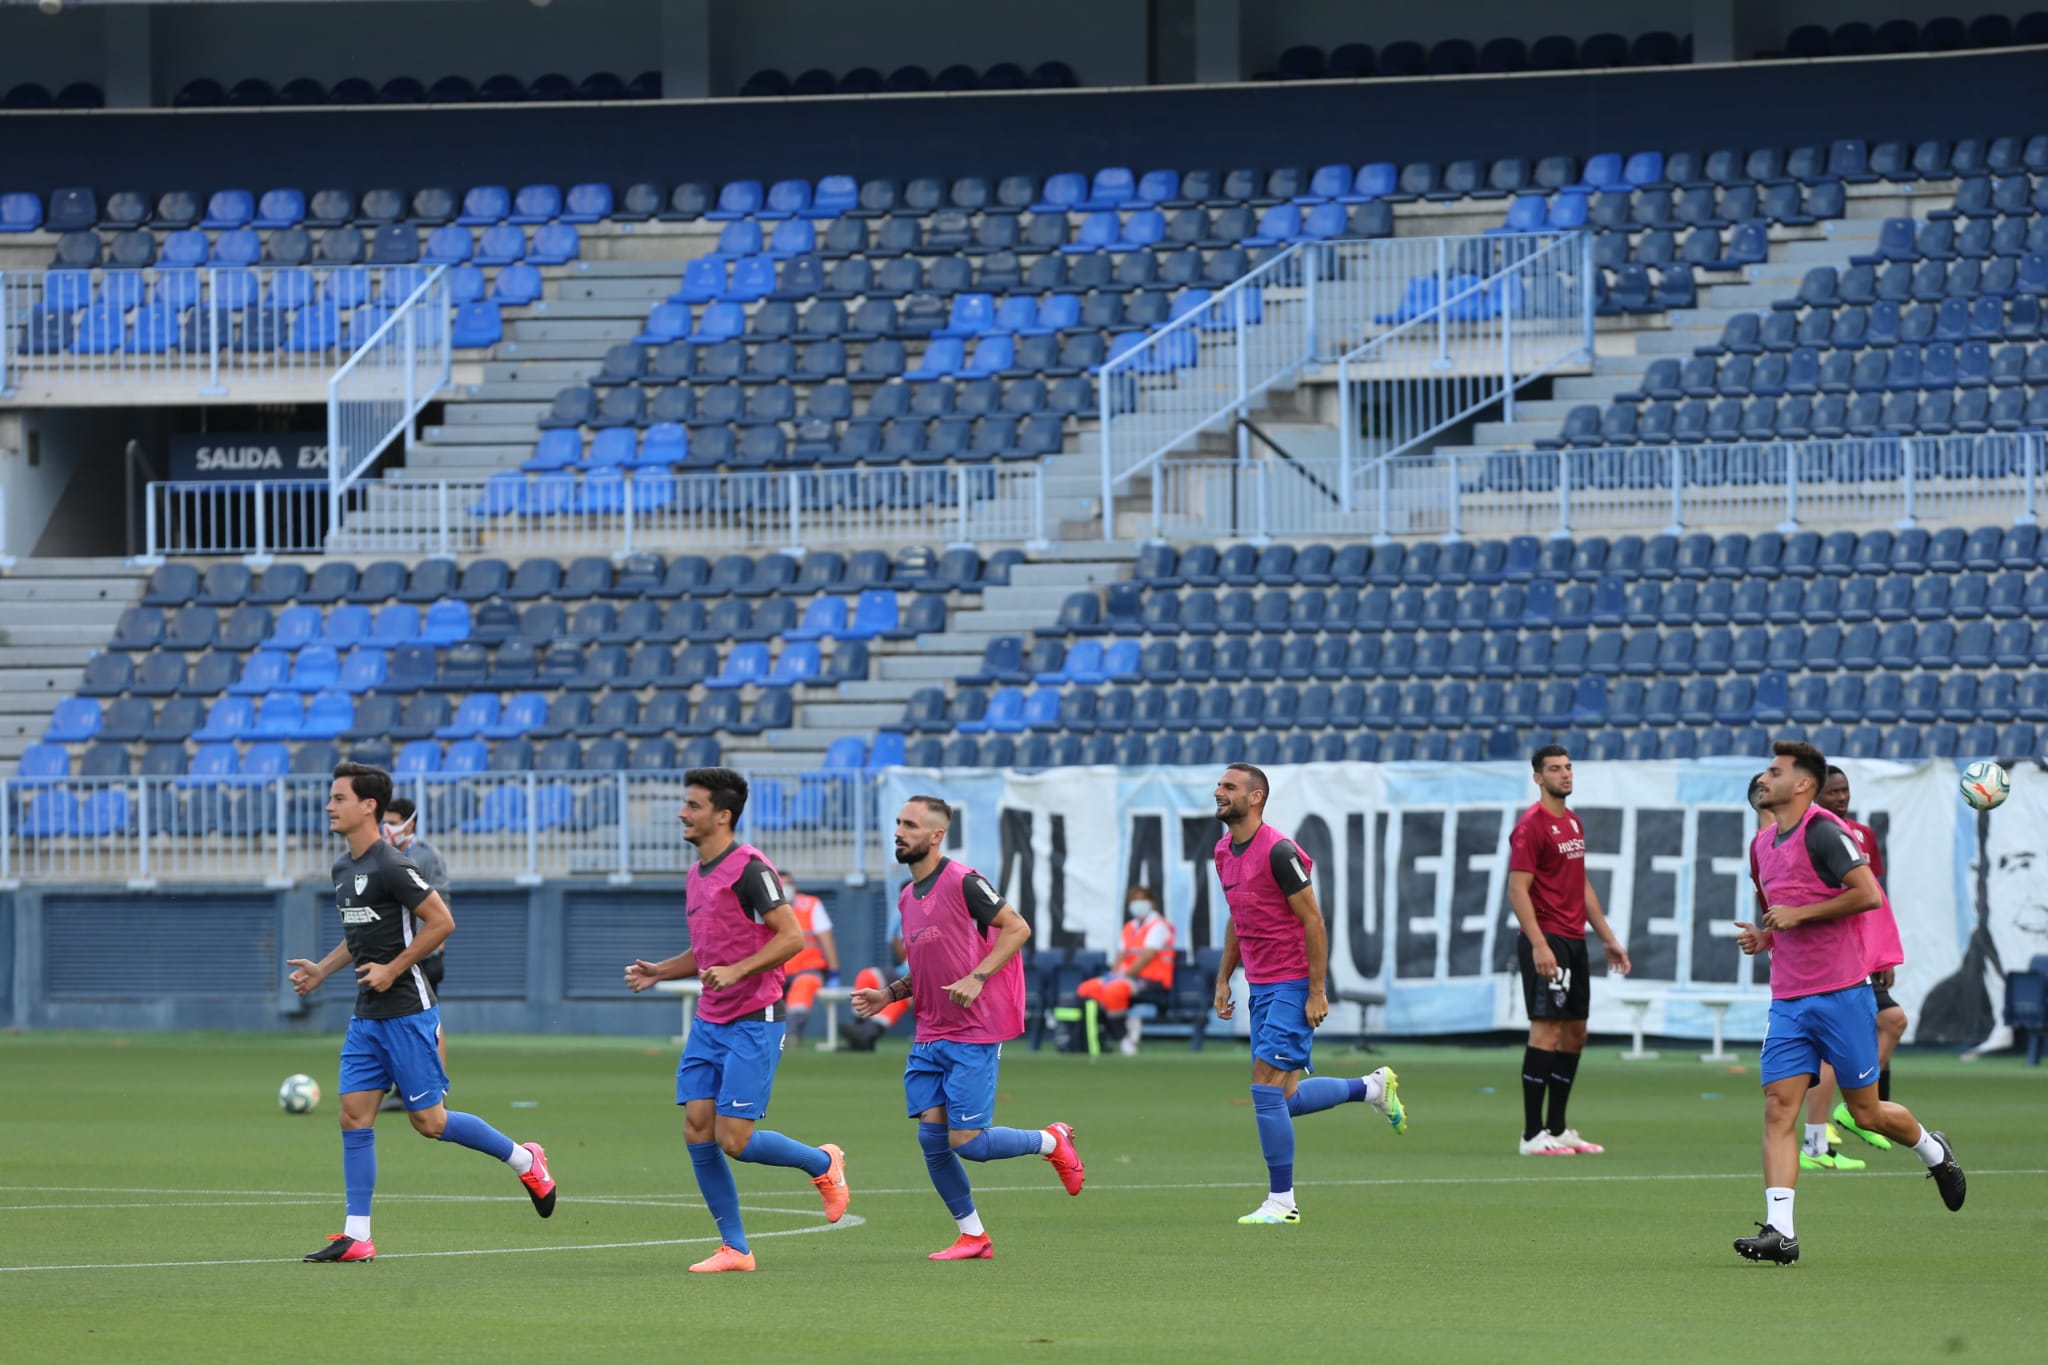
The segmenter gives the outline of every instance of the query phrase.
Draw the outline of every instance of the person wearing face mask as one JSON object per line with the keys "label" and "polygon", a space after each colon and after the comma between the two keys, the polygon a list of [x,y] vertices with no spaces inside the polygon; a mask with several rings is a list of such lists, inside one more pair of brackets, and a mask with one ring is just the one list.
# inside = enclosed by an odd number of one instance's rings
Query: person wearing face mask
{"label": "person wearing face mask", "polygon": [[1160,910],[1158,898],[1148,887],[1132,886],[1127,893],[1126,920],[1122,930],[1120,954],[1111,973],[1082,982],[1076,991],[1083,1000],[1092,1002],[1111,1019],[1125,1021],[1125,1032],[1119,1048],[1124,1055],[1135,1055],[1140,1048],[1141,1018],[1128,1013],[1134,1003],[1145,1000],[1162,1001],[1172,990],[1175,962],[1175,930]]}
{"label": "person wearing face mask", "polygon": [[[445,904],[450,901],[450,880],[446,860],[431,844],[419,835],[416,803],[409,797],[395,796],[386,806],[381,832],[386,841],[410,860]],[[438,999],[445,970],[444,948],[438,947],[418,964]],[[381,1103],[380,1112],[398,1111],[405,1107],[395,1088]],[[436,1045],[444,1070],[447,1064],[444,1022],[437,1027]]]}

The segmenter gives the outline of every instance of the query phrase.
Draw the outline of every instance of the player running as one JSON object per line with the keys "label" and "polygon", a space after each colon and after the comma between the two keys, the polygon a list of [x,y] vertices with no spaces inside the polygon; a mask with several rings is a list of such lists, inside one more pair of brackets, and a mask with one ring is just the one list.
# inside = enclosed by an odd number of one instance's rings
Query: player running
{"label": "player running", "polygon": [[717,1252],[688,1268],[695,1273],[750,1272],[756,1268],[727,1156],[749,1163],[799,1168],[821,1194],[827,1222],[838,1223],[850,1203],[842,1150],[834,1144],[812,1147],[756,1125],[765,1116],[784,1043],[783,964],[802,948],[803,937],[776,870],[759,850],[738,841],[734,830],[750,794],[745,777],[727,768],[697,768],[685,773],[685,800],[679,815],[685,837],[699,853],[687,877],[686,910],[691,948],[657,963],[638,959],[624,970],[625,983],[637,994],[660,981],[699,977],[704,991],[676,1073],[675,1102],[685,1109],[685,1138],[697,1182],[722,1238]]}
{"label": "player running", "polygon": [[979,1216],[962,1158],[979,1162],[1041,1155],[1053,1166],[1069,1196],[1081,1193],[1086,1173],[1069,1124],[1056,1121],[1040,1131],[990,1126],[996,1102],[1001,1044],[1023,1033],[1025,992],[1020,953],[1031,929],[982,875],[942,855],[952,809],[940,796],[911,796],[896,816],[894,858],[909,868],[911,878],[899,895],[908,974],[881,988],[862,988],[853,993],[853,1011],[863,1020],[906,998],[915,1001],[916,1032],[904,1073],[907,1113],[918,1121],[918,1140],[932,1181],[959,1229],[955,1243],[927,1259],[945,1261],[993,1258],[993,1246]]}
{"label": "player running", "polygon": [[1214,860],[1230,915],[1213,1003],[1219,1018],[1234,1017],[1231,978],[1241,959],[1249,987],[1253,1115],[1269,1176],[1269,1195],[1253,1212],[1236,1220],[1245,1225],[1297,1224],[1301,1221],[1293,1190],[1294,1118],[1350,1102],[1368,1102],[1401,1134],[1407,1125],[1395,1071],[1385,1066],[1362,1078],[1302,1078],[1310,1071],[1314,1031],[1327,1017],[1328,935],[1310,878],[1312,860],[1262,818],[1271,785],[1262,770],[1249,764],[1231,764],[1215,786],[1216,814],[1228,831],[1215,847]]}
{"label": "player running", "polygon": [[1765,1100],[1763,1155],[1768,1215],[1755,1236],[1735,1239],[1733,1247],[1744,1258],[1792,1265],[1799,1257],[1794,1217],[1794,1188],[1799,1170],[1797,1128],[1805,1094],[1826,1059],[1843,1081],[1842,1098],[1859,1126],[1914,1148],[1950,1211],[1960,1210],[1966,1197],[1966,1179],[1944,1134],[1924,1128],[1905,1107],[1878,1099],[1875,1079],[1879,1070],[1874,998],[1866,983],[1869,974],[1902,960],[1896,924],[1865,858],[1839,820],[1815,802],[1826,780],[1826,761],[1818,749],[1804,742],[1778,741],[1772,763],[1759,780],[1758,806],[1775,818],[1752,838],[1751,865],[1761,923],[1736,922],[1743,953],[1771,952],[1772,1001],[1759,1065]]}
{"label": "player running", "polygon": [[1609,925],[1586,869],[1583,827],[1565,804],[1574,787],[1573,764],[1565,747],[1553,744],[1536,749],[1530,760],[1540,799],[1523,814],[1511,833],[1508,895],[1521,935],[1515,946],[1530,1029],[1521,1071],[1526,1120],[1518,1151],[1525,1156],[1562,1156],[1603,1153],[1604,1147],[1584,1139],[1567,1121],[1568,1102],[1586,1040],[1590,1010],[1589,961],[1585,933],[1589,924],[1601,940],[1608,970],[1625,976],[1631,968],[1629,954]]}
{"label": "player running", "polygon": [[302,1259],[311,1262],[359,1262],[375,1258],[370,1211],[377,1174],[373,1127],[381,1098],[395,1084],[418,1134],[487,1153],[515,1171],[541,1218],[551,1217],[557,1198],[543,1148],[535,1143],[518,1144],[472,1114],[447,1110],[442,1102],[450,1083],[437,1051],[440,1011],[420,962],[439,951],[455,927],[451,914],[417,867],[382,838],[382,823],[393,791],[389,773],[368,765],[347,762],[335,767],[326,810],[331,827],[348,845],[331,872],[345,939],[318,962],[293,958],[290,982],[299,995],[307,996],[345,963],[353,962],[358,988],[356,1006],[342,1046],[339,1081],[346,1212],[344,1231]]}

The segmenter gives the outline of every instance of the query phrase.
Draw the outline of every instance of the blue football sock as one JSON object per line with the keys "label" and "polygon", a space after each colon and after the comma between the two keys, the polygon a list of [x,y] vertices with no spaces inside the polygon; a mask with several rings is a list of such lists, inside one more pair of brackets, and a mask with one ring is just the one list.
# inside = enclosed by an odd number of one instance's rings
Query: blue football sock
{"label": "blue football sock", "polygon": [[797,1168],[814,1178],[824,1175],[830,1167],[830,1158],[822,1149],[804,1144],[775,1131],[757,1130],[737,1158],[744,1162]]}
{"label": "blue football sock", "polygon": [[454,1143],[485,1153],[502,1162],[509,1157],[514,1147],[512,1140],[476,1116],[464,1112],[448,1111],[445,1127],[440,1140]]}
{"label": "blue football sock", "polygon": [[1270,1190],[1274,1193],[1284,1193],[1293,1189],[1293,1170],[1295,1139],[1286,1099],[1280,1087],[1254,1084],[1250,1087],[1255,1119],[1263,1156],[1269,1168]]}
{"label": "blue football sock", "polygon": [[1294,1117],[1311,1114],[1348,1102],[1361,1102],[1365,1099],[1366,1089],[1362,1078],[1317,1077],[1301,1080],[1294,1094],[1287,1100],[1287,1112]]}
{"label": "blue football sock", "polygon": [[958,1156],[949,1144],[948,1131],[944,1124],[920,1122],[918,1126],[918,1139],[933,1184],[954,1219],[965,1218],[974,1213],[975,1209],[969,1178]]}
{"label": "blue football sock", "polygon": [[966,1143],[954,1149],[960,1158],[982,1162],[1043,1154],[1042,1131],[995,1127],[983,1131]]}
{"label": "blue football sock", "polygon": [[344,1178],[346,1201],[345,1211],[350,1216],[367,1217],[370,1213],[377,1172],[373,1128],[342,1130]]}
{"label": "blue football sock", "polygon": [[738,1194],[730,1169],[718,1144],[713,1142],[687,1144],[699,1188],[714,1219],[723,1243],[742,1253],[750,1250],[740,1215]]}

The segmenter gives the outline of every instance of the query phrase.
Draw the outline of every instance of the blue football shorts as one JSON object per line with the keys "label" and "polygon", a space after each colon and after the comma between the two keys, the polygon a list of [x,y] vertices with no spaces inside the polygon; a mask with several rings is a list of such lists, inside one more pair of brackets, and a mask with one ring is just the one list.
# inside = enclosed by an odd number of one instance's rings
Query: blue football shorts
{"label": "blue football shorts", "polygon": [[1250,1038],[1253,1057],[1279,1070],[1312,1072],[1312,1051],[1314,1031],[1306,1019],[1306,1003],[1309,991],[1307,977],[1285,981],[1251,985],[1250,990]]}
{"label": "blue football shorts", "polygon": [[1001,1044],[934,1040],[913,1043],[903,1075],[907,1114],[914,1118],[933,1108],[943,1108],[948,1127],[969,1132],[992,1127],[997,1089]]}
{"label": "blue football shorts", "polygon": [[351,1018],[340,1055],[339,1094],[389,1090],[394,1084],[407,1111],[419,1111],[441,1103],[450,1085],[436,1048],[440,1025],[438,1006],[416,1013],[388,1019]]}
{"label": "blue football shorts", "polygon": [[1873,991],[1861,982],[1845,989],[1789,999],[1772,1000],[1759,1061],[1762,1085],[1799,1075],[1817,1078],[1822,1060],[1833,1065],[1839,1087],[1848,1091],[1877,1083],[1879,1056],[1876,1024],[1877,1006]]}
{"label": "blue football shorts", "polygon": [[680,1105],[696,1100],[715,1099],[717,1113],[747,1119],[759,1119],[766,1114],[784,1043],[786,1025],[783,1021],[743,1020],[726,1023],[708,1023],[700,1019],[694,1022],[676,1073],[676,1103]]}

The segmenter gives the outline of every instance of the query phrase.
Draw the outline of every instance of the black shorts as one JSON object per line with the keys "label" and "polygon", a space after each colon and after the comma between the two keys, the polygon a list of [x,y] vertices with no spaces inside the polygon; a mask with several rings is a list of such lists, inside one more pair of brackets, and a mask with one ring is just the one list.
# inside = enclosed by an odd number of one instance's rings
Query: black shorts
{"label": "black shorts", "polygon": [[444,954],[439,951],[420,961],[418,965],[429,985],[438,996],[444,973]]}
{"label": "black shorts", "polygon": [[1880,1013],[1888,1009],[1902,1008],[1886,988],[1878,984],[1877,980],[1874,976],[1870,982],[1874,995],[1877,1009]]}
{"label": "black shorts", "polygon": [[1561,983],[1540,980],[1535,973],[1533,949],[1525,934],[1517,935],[1517,956],[1527,1014],[1530,1020],[1583,1021],[1590,1017],[1590,993],[1588,979],[1588,953],[1586,939],[1546,933],[1545,937],[1557,961],[1562,977]]}

